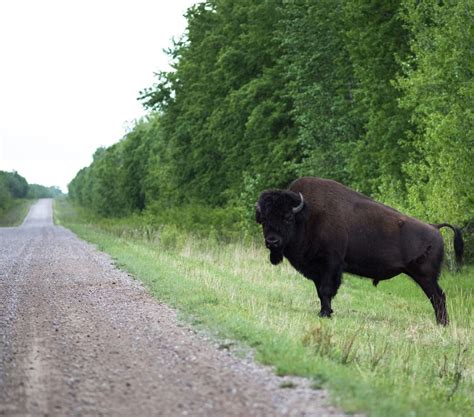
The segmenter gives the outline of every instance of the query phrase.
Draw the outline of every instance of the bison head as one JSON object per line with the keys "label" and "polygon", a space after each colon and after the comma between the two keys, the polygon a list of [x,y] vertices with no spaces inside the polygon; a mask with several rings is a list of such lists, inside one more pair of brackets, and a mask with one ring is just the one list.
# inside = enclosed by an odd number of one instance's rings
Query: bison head
{"label": "bison head", "polygon": [[266,245],[270,252],[270,260],[272,264],[276,265],[282,261],[284,248],[294,239],[298,226],[304,218],[305,208],[305,203],[302,194],[289,191],[271,190],[262,192],[256,205],[256,221],[262,225]]}

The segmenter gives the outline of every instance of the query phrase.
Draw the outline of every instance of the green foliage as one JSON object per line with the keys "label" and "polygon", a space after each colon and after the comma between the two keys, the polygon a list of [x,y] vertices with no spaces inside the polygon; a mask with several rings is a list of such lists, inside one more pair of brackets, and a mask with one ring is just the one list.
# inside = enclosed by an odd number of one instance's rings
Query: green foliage
{"label": "green foliage", "polygon": [[157,145],[159,138],[159,128],[156,117],[150,119],[138,121],[130,132],[118,143],[108,148],[98,148],[93,157],[93,162],[90,167],[81,169],[68,186],[70,198],[80,204],[91,208],[97,213],[104,216],[121,216],[144,210],[147,199],[151,201],[154,194],[159,192],[160,186],[156,183],[162,178],[156,179],[155,171],[157,164],[156,157],[160,154],[152,147]]}
{"label": "green foliage", "polygon": [[474,120],[474,83],[473,79],[474,61],[474,50],[472,46],[473,33],[474,4],[467,0],[440,2],[433,0],[417,4],[411,1],[405,1],[403,17],[412,34],[410,45],[411,55],[404,65],[404,73],[397,79],[400,90],[404,93],[401,103],[403,107],[409,109],[412,123],[415,127],[411,140],[413,144],[413,151],[404,165],[408,178],[409,190],[408,194],[410,207],[419,215],[434,221],[445,218],[453,219],[461,225],[472,223],[474,219],[474,175],[474,140],[473,136]]}
{"label": "green foliage", "polygon": [[24,220],[30,208],[35,201],[31,199],[14,199],[10,204],[8,208],[3,210],[0,207],[0,227],[12,227],[19,226]]}
{"label": "green foliage", "polygon": [[[46,187],[36,184],[28,184],[25,178],[20,175],[15,171],[12,172],[0,171],[0,217],[8,217],[4,224],[16,224],[18,218],[20,218],[28,206],[27,202],[21,201],[26,198],[30,199],[45,198],[53,198],[63,194],[58,187]],[[7,220],[11,217],[12,220]]]}
{"label": "green foliage", "polygon": [[46,198],[57,198],[62,196],[63,194],[59,187],[55,186],[47,187],[42,185],[36,184],[29,184],[28,189],[27,198],[33,199]]}
{"label": "green foliage", "polygon": [[7,173],[3,171],[0,171],[0,211],[4,211],[8,209],[12,205],[13,199],[10,192],[8,180]]}
{"label": "green foliage", "polygon": [[181,229],[225,231],[226,225],[246,236],[255,234],[254,203],[262,189],[285,187],[298,176],[311,175],[333,178],[395,207],[428,221],[453,223],[464,228],[468,250],[474,253],[473,212],[474,165],[473,118],[473,2],[468,0],[453,1],[377,0],[265,1],[251,0],[244,3],[227,0],[209,0],[192,6],[187,12],[187,31],[168,51],[174,70],[159,73],[155,85],[141,92],[140,98],[151,115],[137,123],[120,142],[106,149],[97,149],[92,165],[80,171],[68,187],[71,199],[104,216],[128,216],[134,213],[153,213],[149,221],[163,221]]}
{"label": "green foliage", "polygon": [[297,169],[299,175],[312,175],[334,179],[348,183],[355,175],[349,171],[347,162],[351,158],[356,141],[363,133],[363,119],[355,111],[358,103],[354,100],[354,90],[356,86],[354,71],[346,45],[347,41],[346,31],[354,24],[344,16],[344,2],[329,0],[317,2],[309,1],[303,2],[292,2],[286,8],[280,38],[283,47],[287,81],[288,94],[294,101],[292,114],[298,127],[298,140],[303,158]]}
{"label": "green foliage", "polygon": [[346,44],[357,84],[353,91],[355,103],[354,112],[364,124],[364,133],[357,138],[349,164],[349,169],[353,176],[353,184],[365,193],[381,196],[404,195],[404,180],[401,168],[410,142],[405,141],[406,147],[399,146],[410,127],[407,111],[398,106],[400,92],[393,86],[393,80],[400,71],[400,61],[407,55],[409,34],[399,16],[400,1],[370,0],[344,1],[344,18],[346,30]]}
{"label": "green foliage", "polygon": [[12,172],[0,171],[0,226],[16,226],[20,224],[27,213],[33,199],[44,198],[52,198],[63,194],[58,187],[46,187],[36,184],[28,184],[25,178],[20,175],[15,171]]}
{"label": "green foliage", "polygon": [[213,205],[223,205],[241,192],[243,175],[265,173],[268,185],[285,186],[295,173],[284,167],[285,162],[291,159],[294,149],[287,146],[292,139],[292,123],[288,115],[290,102],[284,99],[284,76],[279,59],[281,53],[276,34],[281,12],[278,2],[251,1],[245,4],[225,1],[210,1],[195,6],[187,12],[188,28],[186,39],[177,43],[171,54],[176,61],[174,73],[160,74],[159,82],[154,91],[147,90],[143,97],[146,106],[163,110],[161,121],[163,143],[161,149],[161,168],[157,174],[165,180],[162,189],[163,198],[176,202],[196,202]]}
{"label": "green foliage", "polygon": [[0,171],[0,180],[6,188],[11,198],[26,198],[28,191],[28,184],[25,178],[20,175],[15,171],[11,172]]}

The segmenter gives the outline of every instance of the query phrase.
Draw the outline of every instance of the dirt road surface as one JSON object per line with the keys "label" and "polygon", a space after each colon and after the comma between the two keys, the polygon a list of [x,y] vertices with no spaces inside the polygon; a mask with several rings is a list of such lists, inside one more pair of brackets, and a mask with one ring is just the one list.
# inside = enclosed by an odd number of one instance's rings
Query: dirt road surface
{"label": "dirt road surface", "polygon": [[281,383],[288,380],[274,376],[270,370],[234,356],[232,352],[218,349],[216,343],[178,322],[173,310],[155,300],[131,277],[115,268],[110,258],[79,239],[68,230],[52,225],[52,200],[40,200],[31,210],[21,227],[0,229],[0,416],[220,416],[339,416],[343,414],[325,404],[326,392],[310,389],[304,380],[292,378],[297,388],[281,388]]}

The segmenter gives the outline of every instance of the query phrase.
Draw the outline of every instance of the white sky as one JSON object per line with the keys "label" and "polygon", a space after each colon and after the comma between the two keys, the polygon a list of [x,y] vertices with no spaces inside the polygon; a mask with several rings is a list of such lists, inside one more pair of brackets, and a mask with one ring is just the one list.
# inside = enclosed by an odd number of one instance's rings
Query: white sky
{"label": "white sky", "polygon": [[154,72],[169,69],[167,56],[162,50],[171,46],[173,37],[178,39],[185,30],[186,22],[182,14],[197,0],[0,0],[0,170],[15,170],[30,183],[60,186],[64,191],[79,169],[91,163],[93,153],[97,147],[111,145],[122,138],[129,123],[146,114],[137,99],[139,91],[154,84]]}

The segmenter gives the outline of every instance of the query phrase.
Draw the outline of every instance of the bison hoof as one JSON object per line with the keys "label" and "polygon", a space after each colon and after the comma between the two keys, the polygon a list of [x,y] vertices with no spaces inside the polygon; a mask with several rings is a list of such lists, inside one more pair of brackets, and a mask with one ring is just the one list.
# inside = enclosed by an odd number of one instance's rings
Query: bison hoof
{"label": "bison hoof", "polygon": [[437,323],[438,325],[447,326],[448,326],[449,322],[450,321],[446,318],[444,317],[439,319],[438,318]]}
{"label": "bison hoof", "polygon": [[327,318],[331,317],[331,315],[333,311],[331,310],[327,311],[329,310],[321,310],[319,314],[319,317],[329,317]]}

